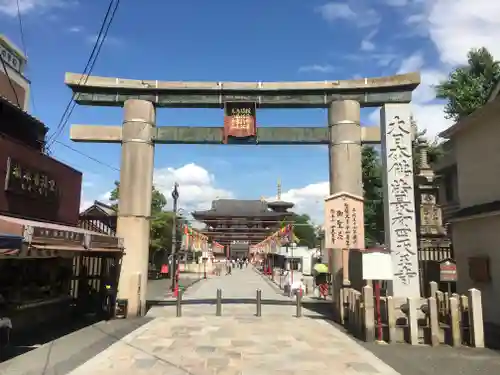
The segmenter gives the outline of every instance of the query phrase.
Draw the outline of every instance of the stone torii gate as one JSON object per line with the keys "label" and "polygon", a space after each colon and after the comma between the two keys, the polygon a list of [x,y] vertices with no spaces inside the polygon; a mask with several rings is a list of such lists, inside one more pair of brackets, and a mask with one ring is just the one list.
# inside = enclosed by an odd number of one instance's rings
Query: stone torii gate
{"label": "stone torii gate", "polygon": [[[99,106],[124,106],[123,125],[72,125],[71,140],[78,142],[122,143],[120,179],[120,194],[117,232],[124,240],[125,251],[119,283],[119,298],[128,299],[128,316],[140,315],[145,311],[150,225],[150,210],[155,144],[223,144],[228,135],[226,127],[156,126],[156,108],[226,108],[227,103],[253,103],[254,108],[326,108],[328,112],[328,127],[283,127],[261,126],[243,144],[275,145],[279,144],[302,145],[328,145],[330,165],[329,169],[330,195],[325,201],[326,248],[333,254],[331,268],[338,283],[349,284],[345,250],[353,248],[364,249],[361,145],[382,143],[383,157],[385,168],[386,242],[391,247],[394,278],[392,289],[395,296],[412,297],[419,295],[419,282],[416,239],[411,142],[410,103],[412,92],[420,82],[420,75],[416,73],[386,77],[339,81],[305,82],[169,82],[99,77],[67,73],[65,83],[73,90],[77,104]],[[360,127],[360,107],[381,107],[381,127]]]}

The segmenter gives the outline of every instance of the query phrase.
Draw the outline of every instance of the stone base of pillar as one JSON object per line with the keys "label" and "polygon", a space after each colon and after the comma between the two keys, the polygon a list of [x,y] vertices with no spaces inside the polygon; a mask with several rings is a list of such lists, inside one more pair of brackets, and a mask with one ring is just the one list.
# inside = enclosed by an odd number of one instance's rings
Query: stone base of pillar
{"label": "stone base of pillar", "polygon": [[145,315],[146,309],[146,293],[148,277],[149,236],[150,226],[149,219],[142,217],[118,217],[117,232],[118,236],[124,239],[125,254],[122,260],[118,290],[118,298],[128,300],[128,306],[127,317],[133,317]]}

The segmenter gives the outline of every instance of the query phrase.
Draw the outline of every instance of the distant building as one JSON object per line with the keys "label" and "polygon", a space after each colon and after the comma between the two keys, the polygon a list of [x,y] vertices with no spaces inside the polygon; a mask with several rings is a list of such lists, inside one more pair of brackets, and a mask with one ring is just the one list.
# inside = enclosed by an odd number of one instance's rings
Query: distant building
{"label": "distant building", "polygon": [[0,63],[0,96],[2,96],[11,102],[17,105],[22,109],[26,111],[28,110],[29,97],[30,93],[30,81],[25,77],[24,72],[27,61],[26,56],[10,41],[4,36],[0,34],[0,56],[5,64]]}
{"label": "distant building", "polygon": [[286,202],[281,199],[281,182],[278,180],[276,201],[256,200],[218,199],[213,201],[211,209],[204,211],[196,211],[191,214],[195,219],[205,223],[206,229],[201,232],[224,246],[225,251],[218,256],[244,257],[248,255],[250,246],[257,244],[274,232],[279,229],[283,221],[293,216],[293,213],[287,210],[293,208],[294,204],[290,202]]}
{"label": "distant building", "polygon": [[80,213],[79,220],[79,226],[85,229],[105,234],[112,236],[116,236],[117,220],[117,211],[111,206],[99,201],[93,201],[95,203]]}

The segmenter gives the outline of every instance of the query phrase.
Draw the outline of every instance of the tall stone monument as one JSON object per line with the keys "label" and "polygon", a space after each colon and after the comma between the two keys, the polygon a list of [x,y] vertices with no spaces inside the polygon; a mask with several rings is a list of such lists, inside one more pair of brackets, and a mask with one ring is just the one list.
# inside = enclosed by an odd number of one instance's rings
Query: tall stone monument
{"label": "tall stone monument", "polygon": [[420,283],[418,257],[415,200],[414,177],[413,165],[412,144],[413,135],[410,104],[385,104],[381,110],[381,139],[384,171],[383,175],[384,191],[385,242],[391,252],[393,271],[393,279],[389,284],[389,293],[395,297],[420,297]]}

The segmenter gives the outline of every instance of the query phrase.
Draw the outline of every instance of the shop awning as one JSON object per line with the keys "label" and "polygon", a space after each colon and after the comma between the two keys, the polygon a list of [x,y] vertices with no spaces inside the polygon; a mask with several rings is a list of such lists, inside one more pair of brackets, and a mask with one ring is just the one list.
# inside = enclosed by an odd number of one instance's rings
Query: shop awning
{"label": "shop awning", "polygon": [[87,230],[82,228],[11,217],[0,215],[0,233],[5,233],[6,238],[16,238],[19,251],[16,253],[2,255],[18,255],[22,257],[36,257],[40,255],[49,256],[57,256],[57,253],[68,251],[73,252],[107,252],[112,251],[123,252],[123,248],[120,239]]}
{"label": "shop awning", "polygon": [[23,243],[24,237],[19,236],[15,235],[5,234],[0,233],[0,255],[17,255],[21,250]]}

